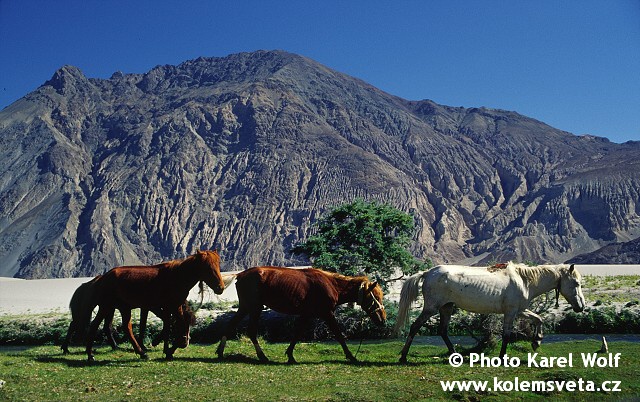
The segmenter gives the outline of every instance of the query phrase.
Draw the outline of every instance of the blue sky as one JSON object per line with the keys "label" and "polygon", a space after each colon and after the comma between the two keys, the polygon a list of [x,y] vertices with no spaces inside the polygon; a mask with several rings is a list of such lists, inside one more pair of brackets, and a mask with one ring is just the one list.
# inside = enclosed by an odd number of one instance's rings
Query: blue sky
{"label": "blue sky", "polygon": [[244,51],[279,49],[307,56],[337,70],[362,79],[392,94],[411,100],[429,99],[450,106],[489,107],[516,111],[572,133],[600,135],[616,142],[640,139],[640,0],[594,1],[590,0],[420,1],[241,1],[90,0],[66,1],[0,0],[0,108],[4,108],[48,80],[58,68],[66,64],[78,66],[87,77],[108,78],[113,72],[142,73],[160,64],[176,64],[201,56],[221,56]]}

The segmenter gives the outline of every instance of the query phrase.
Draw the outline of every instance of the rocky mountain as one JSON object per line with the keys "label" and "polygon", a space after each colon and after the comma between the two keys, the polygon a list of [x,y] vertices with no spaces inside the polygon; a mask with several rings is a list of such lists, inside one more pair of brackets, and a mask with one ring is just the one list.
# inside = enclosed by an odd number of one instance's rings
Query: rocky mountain
{"label": "rocky mountain", "polygon": [[182,257],[199,248],[220,248],[226,270],[261,264],[301,264],[287,249],[310,233],[314,220],[330,207],[358,197],[386,202],[415,216],[417,228],[413,253],[438,262],[509,260],[562,261],[612,242],[634,240],[640,235],[640,142],[616,144],[602,138],[572,135],[513,112],[483,108],[456,108],[425,101],[408,101],[386,93],[362,81],[330,69],[304,57],[279,51],[262,51],[219,58],[201,58],[173,66],[159,66],[144,74],[115,73],[110,79],[88,79],[76,67],[64,66],[39,88],[0,112],[0,275],[29,278],[89,276],[121,264],[148,263]]}
{"label": "rocky mountain", "polygon": [[580,255],[573,258],[566,263],[585,264],[638,264],[640,261],[640,238],[635,240],[627,242],[620,242],[610,244],[590,253]]}

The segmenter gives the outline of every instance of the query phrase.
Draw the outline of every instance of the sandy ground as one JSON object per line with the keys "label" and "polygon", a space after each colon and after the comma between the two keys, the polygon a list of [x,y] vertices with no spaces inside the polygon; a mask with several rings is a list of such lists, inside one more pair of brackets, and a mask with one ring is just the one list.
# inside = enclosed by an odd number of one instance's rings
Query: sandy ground
{"label": "sandy ground", "polygon": [[[75,289],[83,283],[88,281],[92,278],[45,279],[41,280],[28,280],[0,277],[0,315],[35,314],[41,314],[53,312],[68,312],[68,304]],[[617,275],[640,275],[640,265],[577,265],[578,270],[584,275],[596,275],[600,276]],[[206,288],[203,302],[236,301],[237,297],[235,285],[231,285],[219,296],[214,294],[210,289]],[[399,286],[394,286],[390,293],[384,297],[399,298]],[[189,299],[199,302],[198,290],[196,286],[190,293]]]}

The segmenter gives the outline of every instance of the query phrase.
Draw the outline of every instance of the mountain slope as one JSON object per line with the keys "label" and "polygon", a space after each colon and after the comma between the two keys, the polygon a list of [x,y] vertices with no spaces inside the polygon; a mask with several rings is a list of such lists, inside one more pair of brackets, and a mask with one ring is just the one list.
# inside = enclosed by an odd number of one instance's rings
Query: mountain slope
{"label": "mountain slope", "polygon": [[568,263],[585,264],[637,264],[640,260],[640,238],[632,241],[615,243],[610,244],[590,253],[577,256],[566,262]]}
{"label": "mountain slope", "polygon": [[452,108],[429,101],[411,102],[385,93],[361,81],[339,73],[303,57],[279,51],[262,51],[219,58],[201,58],[173,66],[159,66],[144,74],[115,74],[109,79],[88,79],[76,67],[64,66],[42,87],[0,112],[0,241],[1,275],[36,278],[92,275],[116,265],[151,262],[184,256],[199,248],[220,247],[227,270],[255,265],[300,263],[286,249],[310,233],[312,223],[328,208],[356,197],[380,199],[414,215],[418,227],[413,252],[436,261],[527,259],[553,262],[593,250],[610,242],[637,238],[640,233],[639,200],[640,143],[615,144],[595,137],[577,137],[521,115],[501,110]]}

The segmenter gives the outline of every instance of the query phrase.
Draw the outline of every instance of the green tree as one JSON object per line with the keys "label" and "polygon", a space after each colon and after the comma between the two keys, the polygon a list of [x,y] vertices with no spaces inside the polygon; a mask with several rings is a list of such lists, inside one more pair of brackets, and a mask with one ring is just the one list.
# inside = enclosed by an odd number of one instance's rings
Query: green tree
{"label": "green tree", "polygon": [[316,223],[317,233],[292,249],[293,253],[304,254],[312,260],[314,266],[347,275],[356,275],[364,272],[369,276],[385,282],[389,280],[398,269],[404,274],[410,274],[431,267],[431,262],[423,263],[416,259],[407,249],[415,230],[414,218],[389,205],[373,201],[369,202],[358,199],[350,203],[334,207]]}

